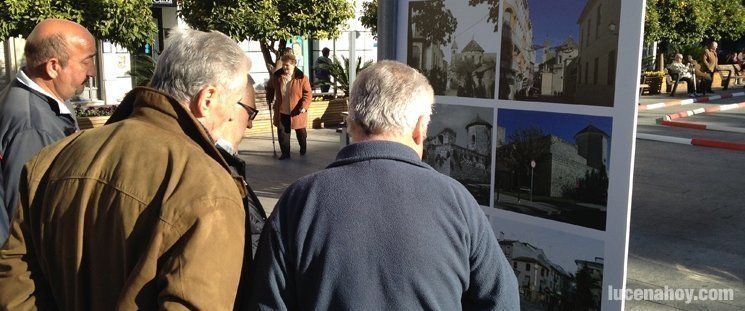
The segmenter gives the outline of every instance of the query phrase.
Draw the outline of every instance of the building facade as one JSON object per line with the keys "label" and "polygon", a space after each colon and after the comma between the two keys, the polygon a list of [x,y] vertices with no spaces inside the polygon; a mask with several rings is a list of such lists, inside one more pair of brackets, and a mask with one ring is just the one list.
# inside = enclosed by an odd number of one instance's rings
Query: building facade
{"label": "building facade", "polygon": [[504,99],[515,99],[519,92],[524,92],[532,86],[534,81],[535,63],[535,52],[533,48],[533,32],[527,0],[505,0],[502,22],[501,53],[500,58],[500,75],[499,98]]}
{"label": "building facade", "polygon": [[614,102],[615,80],[618,45],[618,33],[621,0],[588,0],[577,22],[580,29],[579,52],[577,63],[578,69],[575,98],[575,102],[589,105],[612,106]]}
{"label": "building facade", "polygon": [[517,278],[521,297],[529,301],[543,303],[551,303],[553,297],[566,295],[570,290],[572,276],[568,273],[560,266],[552,262],[545,254],[543,250],[529,243],[513,240],[509,240],[499,239],[500,246],[512,268]]}
{"label": "building facade", "polygon": [[[555,47],[550,47],[549,42],[545,42],[543,50],[543,61],[539,66],[540,82],[540,94],[546,96],[565,96],[565,91],[575,87],[575,83],[566,83],[567,79],[567,70],[572,62],[578,55],[578,50],[576,44],[572,38],[568,38],[566,41]],[[568,93],[573,94],[573,89]]]}

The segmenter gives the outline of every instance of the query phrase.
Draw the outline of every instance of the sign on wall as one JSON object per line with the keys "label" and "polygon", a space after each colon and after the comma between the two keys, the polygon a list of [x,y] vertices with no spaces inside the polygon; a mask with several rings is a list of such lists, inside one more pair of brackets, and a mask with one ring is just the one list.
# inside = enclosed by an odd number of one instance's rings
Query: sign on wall
{"label": "sign on wall", "polygon": [[[545,310],[550,306],[557,310],[622,310],[623,301],[609,300],[608,288],[623,288],[625,283],[637,95],[636,88],[640,59],[643,1],[599,0],[470,0],[400,0],[394,5],[398,12],[395,35],[395,58],[421,71],[430,80],[436,95],[436,102],[425,146],[424,161],[439,171],[461,182],[477,200],[490,220],[495,234],[518,279],[522,310]],[[383,31],[381,37],[394,34]]]}

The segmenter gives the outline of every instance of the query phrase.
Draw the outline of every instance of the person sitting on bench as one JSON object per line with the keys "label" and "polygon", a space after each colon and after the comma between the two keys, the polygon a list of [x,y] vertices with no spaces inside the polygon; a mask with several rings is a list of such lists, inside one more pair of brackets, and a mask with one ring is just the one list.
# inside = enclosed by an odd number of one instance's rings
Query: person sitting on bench
{"label": "person sitting on bench", "polygon": [[693,69],[689,63],[689,65],[683,64],[683,58],[682,54],[675,54],[673,61],[668,67],[668,72],[674,75],[677,75],[677,79],[675,87],[673,89],[673,95],[678,82],[679,81],[685,81],[687,85],[688,97],[695,97],[696,95],[695,77],[693,74]]}

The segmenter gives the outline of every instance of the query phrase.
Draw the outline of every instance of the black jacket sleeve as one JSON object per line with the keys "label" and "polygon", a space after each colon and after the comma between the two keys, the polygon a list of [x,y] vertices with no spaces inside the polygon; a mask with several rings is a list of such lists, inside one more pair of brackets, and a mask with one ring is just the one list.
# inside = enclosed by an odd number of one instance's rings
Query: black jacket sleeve
{"label": "black jacket sleeve", "polygon": [[0,208],[0,244],[4,243],[8,236],[9,229],[9,225],[13,217],[18,199],[18,186],[23,166],[45,146],[50,144],[56,141],[49,135],[43,131],[31,128],[17,132],[13,135],[6,146],[0,161],[0,166],[2,170],[0,178],[0,193],[2,208]]}

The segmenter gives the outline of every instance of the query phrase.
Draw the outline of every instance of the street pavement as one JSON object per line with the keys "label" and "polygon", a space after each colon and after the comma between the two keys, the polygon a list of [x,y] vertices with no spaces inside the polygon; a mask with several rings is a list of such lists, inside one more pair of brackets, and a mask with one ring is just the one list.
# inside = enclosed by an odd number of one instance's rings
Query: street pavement
{"label": "street pavement", "polygon": [[[679,301],[626,301],[626,310],[745,310],[745,214],[745,193],[742,189],[745,169],[745,152],[642,140],[637,140],[633,189],[627,283],[628,288],[722,288],[734,290],[734,301],[694,301],[690,303]],[[270,134],[246,137],[239,146],[239,155],[248,162],[249,183],[257,193],[266,210],[270,212],[286,187],[299,178],[322,169],[332,162],[340,147],[339,134],[332,129],[308,130],[308,154],[299,156],[296,140],[292,140],[292,160],[279,161],[273,157],[271,138]],[[697,108],[745,101],[745,97],[715,100],[710,103],[672,107],[639,113],[637,132],[679,137],[698,138],[745,142],[745,134],[688,129],[658,125],[654,120],[666,114]],[[745,128],[745,108],[730,111],[692,116],[681,121],[710,123]],[[649,104],[670,98],[661,96],[657,98],[644,98]]]}

